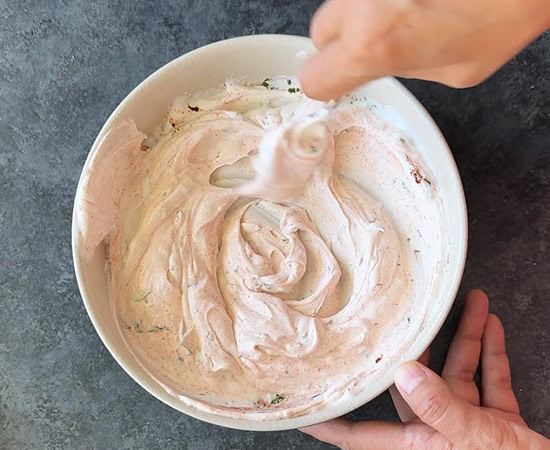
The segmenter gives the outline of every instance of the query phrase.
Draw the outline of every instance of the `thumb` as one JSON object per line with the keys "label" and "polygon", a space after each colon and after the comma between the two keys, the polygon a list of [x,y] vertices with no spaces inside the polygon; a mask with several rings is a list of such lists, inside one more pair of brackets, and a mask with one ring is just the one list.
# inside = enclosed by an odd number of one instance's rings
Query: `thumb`
{"label": "thumb", "polygon": [[422,421],[443,435],[457,447],[466,448],[491,448],[494,443],[494,438],[493,434],[496,428],[492,418],[480,409],[473,406],[454,394],[444,380],[428,368],[417,362],[408,362],[401,365],[397,370],[394,378],[395,384],[404,399],[418,417]]}

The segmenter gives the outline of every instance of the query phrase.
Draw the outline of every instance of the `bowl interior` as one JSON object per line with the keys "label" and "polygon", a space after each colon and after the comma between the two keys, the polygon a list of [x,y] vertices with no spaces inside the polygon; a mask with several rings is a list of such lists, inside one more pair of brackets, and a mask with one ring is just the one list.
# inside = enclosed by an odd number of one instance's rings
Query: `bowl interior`
{"label": "bowl interior", "polygon": [[[238,38],[209,45],[182,56],[157,71],[132,91],[113,113],[100,132],[84,165],[83,174],[88,170],[92,156],[105,133],[124,120],[133,119],[140,130],[150,133],[165,115],[168,105],[176,96],[218,86],[230,77],[244,77],[253,79],[283,75],[296,75],[307,54],[315,51],[310,39],[291,36],[267,35]],[[418,358],[435,336],[449,312],[459,286],[465,260],[467,227],[465,202],[458,172],[445,140],[428,114],[410,93],[394,79],[381,79],[362,87],[361,92],[382,105],[384,110],[415,142],[426,163],[437,180],[446,205],[448,235],[451,248],[451,256],[439,295],[433,299],[428,314],[430,327],[425,328],[403,359],[408,360]],[[105,247],[98,248],[90,261],[84,261],[78,224],[73,215],[73,254],[78,283],[88,313],[100,337],[113,356],[132,378],[153,395],[179,411],[208,422],[234,428],[250,430],[280,430],[306,426],[345,414],[375,397],[392,384],[393,372],[402,360],[396,361],[388,373],[351,401],[339,402],[323,410],[301,417],[265,422],[227,418],[199,411],[170,395],[145,372],[129,353],[116,328],[107,292],[107,282],[104,270]],[[78,201],[82,188],[82,175],[76,195]]]}

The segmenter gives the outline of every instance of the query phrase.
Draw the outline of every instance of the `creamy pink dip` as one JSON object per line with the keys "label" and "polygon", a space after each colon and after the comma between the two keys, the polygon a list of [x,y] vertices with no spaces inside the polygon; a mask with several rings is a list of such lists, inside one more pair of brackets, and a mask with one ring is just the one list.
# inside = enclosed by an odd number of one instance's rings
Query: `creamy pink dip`
{"label": "creamy pink dip", "polygon": [[437,186],[408,137],[380,115],[368,100],[351,96],[330,108],[288,88],[284,78],[267,87],[227,83],[221,91],[200,94],[175,102],[157,133],[148,139],[129,121],[110,130],[95,153],[77,209],[84,244],[88,255],[107,242],[107,273],[114,314],[126,344],[140,364],[169,392],[198,409],[226,416],[265,420],[302,415],[361,391],[401,358],[423,326],[430,299],[437,293],[448,246],[442,240],[443,209]]}

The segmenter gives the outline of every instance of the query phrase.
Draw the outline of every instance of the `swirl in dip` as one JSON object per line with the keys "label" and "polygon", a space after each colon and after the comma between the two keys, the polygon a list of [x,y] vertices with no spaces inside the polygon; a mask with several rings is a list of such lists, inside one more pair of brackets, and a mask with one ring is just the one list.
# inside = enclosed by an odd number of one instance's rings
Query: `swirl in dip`
{"label": "swirl in dip", "polygon": [[436,295],[449,248],[442,239],[444,211],[436,183],[407,136],[376,112],[377,106],[353,95],[330,107],[305,97],[290,79],[283,78],[252,86],[228,83],[221,89],[174,101],[166,120],[149,139],[131,122],[124,122],[107,133],[94,156],[77,209],[86,251],[89,256],[103,243],[108,243],[106,267],[113,310],[122,336],[135,358],[166,390],[196,408],[224,416],[269,420],[302,415],[359,392],[401,358],[424,325],[429,299]]}

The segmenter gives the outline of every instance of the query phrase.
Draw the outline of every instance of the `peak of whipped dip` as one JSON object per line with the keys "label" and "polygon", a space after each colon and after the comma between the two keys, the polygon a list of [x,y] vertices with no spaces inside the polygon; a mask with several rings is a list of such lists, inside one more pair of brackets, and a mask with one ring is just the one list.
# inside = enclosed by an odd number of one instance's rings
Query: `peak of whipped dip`
{"label": "peak of whipped dip", "polygon": [[436,182],[408,138],[400,130],[381,117],[369,100],[351,96],[332,107],[309,99],[282,79],[252,87],[227,82],[224,88],[176,100],[158,131],[148,138],[128,121],[109,131],[94,154],[77,207],[82,243],[89,258],[106,242],[109,291],[120,332],[135,358],[168,392],[200,410],[238,418],[271,420],[302,415],[355,395],[382,376],[390,363],[399,361],[424,325],[430,299],[436,294],[448,249],[443,241],[444,211]]}
{"label": "peak of whipped dip", "polygon": [[[322,170],[327,180],[332,170],[332,157],[334,142],[334,136],[330,126],[329,110],[321,108],[311,114],[291,120],[266,133],[259,144],[259,154],[254,157],[253,165],[255,173],[253,181],[243,186],[239,191],[244,195],[266,199],[275,202],[282,202],[296,200],[302,193],[316,170]],[[327,164],[323,164],[326,157],[330,160]]]}

